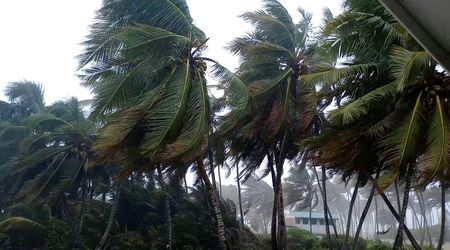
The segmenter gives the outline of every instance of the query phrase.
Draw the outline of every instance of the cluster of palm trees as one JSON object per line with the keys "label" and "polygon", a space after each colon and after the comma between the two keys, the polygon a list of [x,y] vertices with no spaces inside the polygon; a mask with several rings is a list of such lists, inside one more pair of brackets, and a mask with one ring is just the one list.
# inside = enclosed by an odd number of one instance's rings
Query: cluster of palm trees
{"label": "cluster of palm trees", "polygon": [[[30,82],[11,83],[5,92],[10,102],[0,102],[1,138],[0,162],[2,170],[2,206],[10,205],[19,200],[29,203],[43,201],[51,206],[61,206],[61,216],[67,216],[67,198],[81,200],[73,244],[77,244],[82,230],[87,199],[105,195],[100,185],[114,186],[115,205],[121,190],[120,183],[156,171],[159,185],[165,196],[168,248],[172,248],[171,202],[164,174],[177,175],[181,183],[189,168],[194,171],[207,192],[216,229],[219,249],[231,249],[230,236],[227,232],[214,170],[227,165],[236,168],[238,184],[251,178],[253,187],[259,178],[270,176],[273,194],[270,226],[272,249],[287,249],[285,206],[303,201],[301,207],[311,207],[318,199],[310,174],[315,173],[321,197],[329,244],[332,249],[330,233],[331,215],[327,202],[327,172],[340,174],[347,183],[352,177],[357,180],[350,201],[350,216],[360,187],[371,185],[370,194],[359,221],[359,232],[375,195],[381,196],[399,224],[394,249],[402,249],[404,231],[416,249],[420,247],[405,224],[410,188],[420,190],[437,182],[442,190],[442,207],[445,207],[445,191],[450,174],[447,165],[450,161],[450,125],[449,120],[450,78],[410,35],[377,1],[346,0],[342,14],[335,17],[325,9],[323,26],[314,32],[311,14],[300,8],[300,20],[296,23],[278,0],[265,0],[262,10],[244,13],[241,17],[252,25],[252,31],[229,42],[228,50],[240,58],[240,64],[235,73],[230,71],[213,59],[202,56],[209,37],[195,25],[185,0],[104,0],[84,44],[86,49],[80,57],[83,85],[92,90],[93,100],[83,102],[73,99],[45,106],[41,86]],[[403,202],[395,210],[385,193],[385,189],[405,183]],[[209,71],[225,94],[219,98],[213,96],[206,76]],[[110,220],[97,249],[104,249],[116,209],[111,208]],[[284,188],[282,178],[288,160],[294,164],[294,169]],[[345,239],[347,244],[351,222],[348,218]],[[442,233],[445,228],[445,208],[442,212]],[[320,178],[315,166],[321,166]],[[244,216],[240,205],[241,222]],[[438,248],[443,246],[442,236]]]}

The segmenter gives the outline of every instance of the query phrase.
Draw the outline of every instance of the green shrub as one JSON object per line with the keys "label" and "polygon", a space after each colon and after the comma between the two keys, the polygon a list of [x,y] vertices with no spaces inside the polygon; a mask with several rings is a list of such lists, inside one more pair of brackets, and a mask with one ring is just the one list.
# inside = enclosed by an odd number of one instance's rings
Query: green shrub
{"label": "green shrub", "polygon": [[381,241],[379,240],[372,240],[367,242],[367,250],[388,250],[392,249],[392,245]]}
{"label": "green shrub", "polygon": [[318,247],[320,241],[318,237],[305,230],[296,228],[288,228],[287,237],[287,241],[289,248],[289,249],[296,250],[307,250],[314,249]]}
{"label": "green shrub", "polygon": [[[333,234],[331,237],[331,243],[333,247],[333,249],[341,249],[344,243],[344,238],[345,238],[342,234],[337,237]],[[366,242],[363,238],[358,238],[357,243],[356,241],[355,249],[361,250],[365,250],[367,249]],[[330,249],[327,238],[326,236],[323,236],[320,241],[320,246],[324,249]],[[350,237],[349,236],[348,241],[349,246],[352,246],[354,239],[355,238]]]}
{"label": "green shrub", "polygon": [[49,223],[45,249],[53,250],[66,249],[72,238],[72,231],[69,225],[62,221],[54,218],[51,218]]}
{"label": "green shrub", "polygon": [[142,250],[149,249],[148,245],[146,243],[140,233],[135,231],[130,231],[122,234],[118,234],[112,237],[111,246],[111,250],[129,250],[127,249]]}

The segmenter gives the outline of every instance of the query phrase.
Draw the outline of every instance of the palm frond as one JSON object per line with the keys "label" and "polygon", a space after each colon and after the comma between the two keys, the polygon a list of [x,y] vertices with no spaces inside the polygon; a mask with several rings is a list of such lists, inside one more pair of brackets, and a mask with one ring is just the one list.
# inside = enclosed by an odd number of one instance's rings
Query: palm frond
{"label": "palm frond", "polygon": [[419,140],[422,135],[422,128],[425,117],[425,111],[421,100],[422,92],[419,93],[417,97],[414,105],[406,118],[401,123],[399,127],[381,139],[378,143],[380,162],[384,167],[394,167],[399,171],[410,161],[415,159],[416,155],[415,155]]}
{"label": "palm frond", "polygon": [[36,166],[37,164],[42,163],[62,153],[70,148],[70,146],[66,146],[64,147],[53,147],[43,148],[38,150],[31,154],[29,154],[15,162],[14,173],[18,173],[25,170],[30,167]]}
{"label": "palm frond", "polygon": [[178,134],[181,127],[181,123],[185,113],[187,100],[189,95],[189,91],[191,87],[191,81],[192,73],[190,69],[189,61],[181,67],[177,68],[172,78],[168,82],[169,84],[164,88],[161,99],[147,115],[146,119],[149,120],[145,126],[149,129],[149,133],[146,133],[142,147],[144,153],[150,156],[154,154],[157,149],[163,145],[165,141],[169,141],[175,138]]}
{"label": "palm frond", "polygon": [[327,84],[334,83],[343,78],[354,76],[356,74],[367,75],[372,67],[376,67],[376,64],[359,64],[353,65],[347,67],[339,68],[333,68],[324,71],[303,75],[300,80],[306,84],[311,85],[309,86],[314,86],[318,84]]}
{"label": "palm frond", "polygon": [[423,156],[420,157],[418,164],[420,175],[420,184],[425,186],[434,179],[438,180],[442,180],[446,178],[447,174],[446,168],[448,168],[450,147],[450,126],[449,119],[442,102],[438,96],[436,96],[436,100],[435,109],[433,113],[431,124],[428,129],[426,147],[427,149]]}
{"label": "palm frond", "polygon": [[432,65],[432,58],[424,51],[410,51],[404,48],[400,47],[394,47],[391,52],[391,58],[392,62],[391,67],[391,71],[393,75],[398,81],[398,85],[397,90],[401,92],[407,86],[412,83],[409,81],[416,76],[430,69]]}
{"label": "palm frond", "polygon": [[361,97],[352,102],[349,103],[342,107],[331,112],[331,118],[339,124],[347,125],[348,124],[359,120],[368,115],[372,107],[380,104],[387,99],[394,97],[396,92],[396,82],[393,82],[376,89]]}

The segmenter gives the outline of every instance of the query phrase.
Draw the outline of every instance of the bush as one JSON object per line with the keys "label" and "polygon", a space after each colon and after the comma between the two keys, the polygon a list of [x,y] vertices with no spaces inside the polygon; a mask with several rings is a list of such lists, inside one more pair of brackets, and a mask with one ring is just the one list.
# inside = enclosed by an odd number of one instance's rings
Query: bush
{"label": "bush", "polygon": [[[334,234],[331,237],[331,243],[333,247],[333,249],[341,249],[344,243],[345,236],[341,235],[340,234],[337,238]],[[355,249],[361,250],[365,250],[367,249],[366,242],[364,239],[360,238],[356,241]],[[320,241],[320,247],[322,247],[322,249],[330,249],[326,236],[323,236]],[[355,238],[349,237],[348,239],[348,243],[350,247],[352,246],[354,239]]]}
{"label": "bush", "polygon": [[149,249],[149,248],[140,233],[135,231],[131,231],[113,236],[111,243],[111,250],[129,250],[127,249],[142,250]]}
{"label": "bush", "polygon": [[64,222],[51,217],[50,223],[49,223],[45,249],[53,250],[66,249],[71,240],[72,234],[71,227]]}
{"label": "bush", "polygon": [[372,240],[367,242],[367,250],[388,250],[392,249],[392,245],[381,241],[379,240]]}
{"label": "bush", "polygon": [[305,250],[316,249],[320,245],[319,243],[320,241],[318,237],[305,230],[296,228],[288,228],[287,237],[287,241],[289,248],[289,249],[298,250]]}

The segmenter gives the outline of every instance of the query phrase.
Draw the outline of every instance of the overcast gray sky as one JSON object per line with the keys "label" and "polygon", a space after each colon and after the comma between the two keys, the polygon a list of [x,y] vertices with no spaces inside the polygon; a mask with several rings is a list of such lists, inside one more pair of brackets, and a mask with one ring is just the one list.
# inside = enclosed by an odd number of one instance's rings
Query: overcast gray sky
{"label": "overcast gray sky", "polygon": [[[59,99],[75,96],[81,99],[88,99],[90,95],[88,90],[80,86],[80,81],[76,76],[77,62],[75,58],[82,49],[80,43],[88,32],[88,27],[94,15],[95,10],[99,8],[102,0],[0,0],[0,28],[1,32],[0,47],[0,99],[4,99],[3,92],[8,82],[26,79],[42,83],[45,90],[46,103],[50,104]],[[226,44],[235,37],[242,35],[250,27],[237,17],[246,11],[256,10],[261,7],[261,0],[187,0],[196,23],[210,38],[208,45],[207,56],[215,59],[231,69],[237,67],[238,60],[223,49]],[[298,18],[297,8],[300,6],[309,11],[314,13],[314,21],[316,25],[320,24],[323,6],[327,6],[335,13],[340,12],[340,0],[281,0],[294,18]]]}

